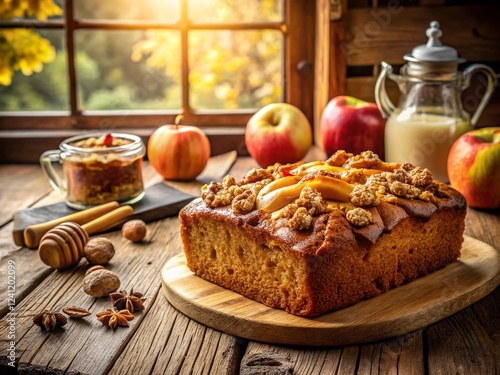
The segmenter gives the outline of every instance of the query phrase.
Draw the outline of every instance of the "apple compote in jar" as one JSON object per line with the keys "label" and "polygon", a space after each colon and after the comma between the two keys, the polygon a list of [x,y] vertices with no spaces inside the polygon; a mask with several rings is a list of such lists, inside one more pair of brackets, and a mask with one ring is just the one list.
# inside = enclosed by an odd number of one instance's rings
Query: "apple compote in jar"
{"label": "apple compote in jar", "polygon": [[[133,135],[117,133],[108,133],[103,135],[99,134],[73,137],[61,143],[60,150],[47,151],[41,158],[41,164],[48,176],[53,187],[66,194],[66,203],[73,208],[81,209],[113,201],[130,204],[139,201],[144,195],[144,191],[142,175],[142,164],[145,153],[145,146],[140,138]],[[51,165],[55,158],[63,165],[63,175],[61,179]]]}

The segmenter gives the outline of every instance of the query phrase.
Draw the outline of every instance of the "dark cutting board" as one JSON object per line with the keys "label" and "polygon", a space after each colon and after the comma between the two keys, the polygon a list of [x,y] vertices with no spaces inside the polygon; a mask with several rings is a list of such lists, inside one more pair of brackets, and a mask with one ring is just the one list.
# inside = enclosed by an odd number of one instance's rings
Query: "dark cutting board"
{"label": "dark cutting board", "polygon": [[[195,196],[182,192],[162,182],[161,182],[146,188],[146,195],[138,202],[132,205],[134,209],[134,213],[130,219],[140,219],[146,222],[150,222],[178,214],[181,208],[195,198]],[[59,203],[30,209],[24,209],[19,211],[14,214],[13,221],[14,226],[13,231],[14,242],[19,246],[24,246],[23,230],[28,226],[49,221],[75,213],[78,211],[69,207],[63,202]]]}

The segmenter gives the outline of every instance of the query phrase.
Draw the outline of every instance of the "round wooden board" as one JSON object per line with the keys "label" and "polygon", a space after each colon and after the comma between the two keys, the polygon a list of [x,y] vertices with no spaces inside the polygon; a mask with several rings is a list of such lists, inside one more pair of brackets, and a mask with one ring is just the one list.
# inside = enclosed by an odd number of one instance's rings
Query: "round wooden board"
{"label": "round wooden board", "polygon": [[253,340],[277,344],[316,346],[336,346],[376,341],[413,331],[443,319],[481,299],[495,289],[500,284],[500,252],[489,245],[475,239],[465,236],[461,257],[457,261],[438,271],[409,283],[393,289],[384,294],[337,311],[312,318],[296,316],[280,310],[270,308],[198,277],[187,268],[184,253],[179,254],[168,261],[162,271],[162,279],[163,289],[168,300],[174,307],[189,317],[205,325],[229,334]]}

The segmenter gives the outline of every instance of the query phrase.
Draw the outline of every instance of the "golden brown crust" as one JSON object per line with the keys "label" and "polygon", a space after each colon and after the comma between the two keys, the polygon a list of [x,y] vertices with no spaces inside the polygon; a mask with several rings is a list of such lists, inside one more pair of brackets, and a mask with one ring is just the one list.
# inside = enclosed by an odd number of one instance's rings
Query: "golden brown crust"
{"label": "golden brown crust", "polygon": [[[370,153],[365,158],[371,165],[387,171],[391,168],[399,171],[387,177],[380,174],[366,178],[367,183],[377,183],[378,198],[384,194],[382,184],[390,184],[393,179],[427,192],[429,200],[389,195],[374,204],[373,198],[359,210],[368,212],[369,222],[362,226],[349,221],[349,216],[365,217],[363,212],[355,211],[347,215],[356,208],[350,202],[325,205],[314,191],[302,193],[284,209],[267,212],[263,209],[234,209],[229,205],[210,206],[206,199],[197,199],[182,209],[179,215],[181,226],[181,239],[189,268],[199,276],[275,308],[280,308],[297,315],[313,316],[344,307],[385,292],[389,289],[445,266],[459,257],[462,242],[466,209],[465,199],[459,192],[440,182],[430,180],[428,171],[410,166],[389,166],[378,162]],[[230,185],[242,187],[248,196],[258,195],[260,190],[267,194],[275,188],[269,182],[270,174],[253,171],[253,182],[239,185],[233,180]],[[349,162],[357,167],[362,166],[363,158],[339,154],[328,165],[337,169],[336,164]],[[276,183],[291,195],[296,194],[295,187],[288,188],[288,183],[296,183],[296,178]],[[205,191],[218,196],[229,185],[222,183]],[[280,166],[272,175],[288,173],[298,166]],[[257,190],[251,190],[255,183],[261,183]],[[291,220],[297,220],[296,225],[290,225]]]}

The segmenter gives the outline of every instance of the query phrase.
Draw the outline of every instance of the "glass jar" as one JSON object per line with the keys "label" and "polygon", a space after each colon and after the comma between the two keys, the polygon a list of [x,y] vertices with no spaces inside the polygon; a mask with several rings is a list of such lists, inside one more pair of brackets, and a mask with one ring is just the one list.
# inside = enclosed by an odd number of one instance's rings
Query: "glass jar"
{"label": "glass jar", "polygon": [[67,206],[78,209],[83,209],[112,201],[117,201],[124,204],[131,204],[140,200],[144,195],[144,190],[142,174],[142,164],[146,149],[140,137],[134,135],[118,133],[78,135],[61,142],[58,150],[45,151],[40,158],[40,163],[53,188],[65,195]]}

